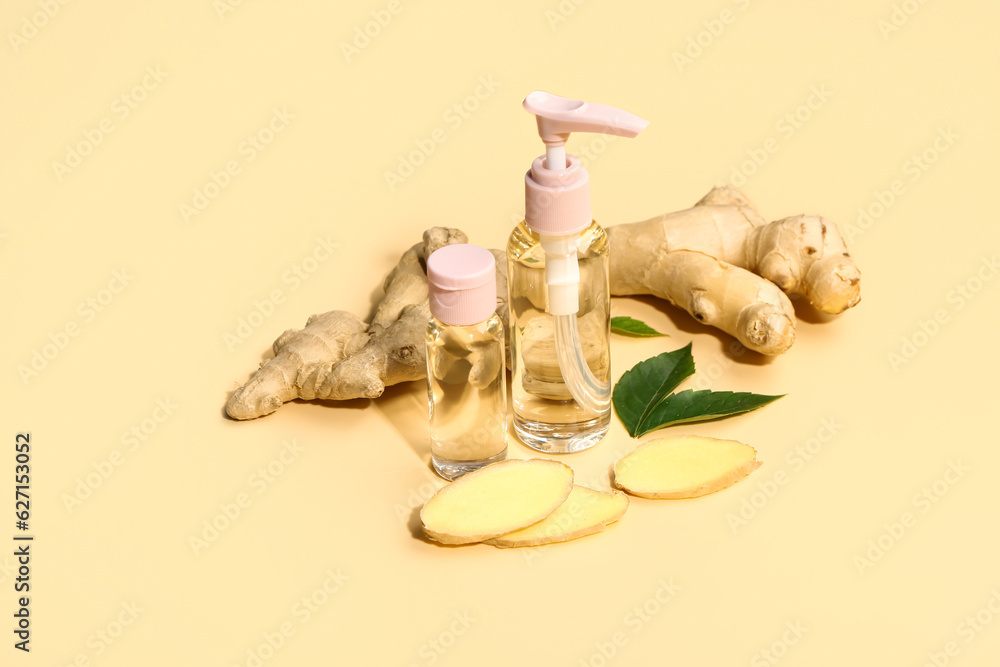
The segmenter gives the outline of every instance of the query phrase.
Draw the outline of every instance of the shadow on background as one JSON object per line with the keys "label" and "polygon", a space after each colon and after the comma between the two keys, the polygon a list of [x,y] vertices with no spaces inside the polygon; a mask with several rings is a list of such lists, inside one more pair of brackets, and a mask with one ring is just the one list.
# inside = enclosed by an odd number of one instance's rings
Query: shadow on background
{"label": "shadow on background", "polygon": [[372,402],[376,408],[413,450],[422,461],[429,462],[430,454],[430,444],[428,426],[426,380],[419,380],[391,386],[386,388],[382,396]]}

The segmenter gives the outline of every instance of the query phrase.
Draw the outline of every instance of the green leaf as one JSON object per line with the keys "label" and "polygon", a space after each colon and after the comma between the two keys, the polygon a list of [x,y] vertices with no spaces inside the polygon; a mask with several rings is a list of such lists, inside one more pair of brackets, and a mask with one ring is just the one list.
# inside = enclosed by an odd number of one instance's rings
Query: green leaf
{"label": "green leaf", "polygon": [[643,322],[629,317],[624,316],[620,317],[611,317],[611,332],[624,335],[636,337],[651,337],[666,336],[666,334],[660,333]]}
{"label": "green leaf", "polygon": [[687,390],[677,393],[672,393],[683,381],[695,372],[690,343],[683,348],[662,354],[637,364],[623,375],[614,389],[612,400],[615,410],[629,434],[634,438],[666,426],[719,419],[744,413],[765,406],[784,395],[762,395],[746,392],[699,390]]}
{"label": "green leaf", "polygon": [[706,390],[698,391],[686,390],[667,397],[652,408],[641,421],[634,437],[640,436],[657,429],[676,424],[697,422],[723,418],[751,411],[764,406],[782,397],[784,395],[760,395],[747,392],[716,391]]}
{"label": "green leaf", "polygon": [[685,379],[694,373],[694,362],[690,344],[676,351],[664,353],[635,365],[632,369],[626,372],[615,386],[612,399],[617,414],[632,437],[640,435],[640,428],[657,405],[663,400]]}

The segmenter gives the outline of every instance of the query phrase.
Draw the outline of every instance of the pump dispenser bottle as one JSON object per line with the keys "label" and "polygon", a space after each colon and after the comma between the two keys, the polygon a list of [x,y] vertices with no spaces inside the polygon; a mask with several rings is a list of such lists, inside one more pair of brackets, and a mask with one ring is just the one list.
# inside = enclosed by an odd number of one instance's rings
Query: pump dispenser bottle
{"label": "pump dispenser bottle", "polygon": [[507,457],[506,378],[503,325],[496,313],[496,262],[492,253],[482,247],[455,243],[436,250],[427,259],[427,270],[431,316],[426,331],[428,398],[432,466],[438,474],[449,480]]}
{"label": "pump dispenser bottle", "polygon": [[541,452],[564,453],[582,451],[596,444],[608,430],[611,418],[610,325],[610,298],[608,264],[608,241],[604,229],[592,219],[589,192],[589,176],[577,157],[565,153],[566,140],[575,131],[634,137],[649,124],[644,119],[613,107],[564,98],[536,90],[524,99],[524,108],[536,116],[539,134],[546,147],[546,154],[535,159],[525,177],[526,219],[514,228],[507,245],[513,413],[514,430],[524,443]]}

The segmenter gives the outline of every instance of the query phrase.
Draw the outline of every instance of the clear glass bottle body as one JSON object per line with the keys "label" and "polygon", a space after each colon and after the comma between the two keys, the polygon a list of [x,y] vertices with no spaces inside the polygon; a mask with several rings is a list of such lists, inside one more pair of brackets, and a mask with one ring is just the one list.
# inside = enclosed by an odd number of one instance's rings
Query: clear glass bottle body
{"label": "clear glass bottle body", "polygon": [[483,322],[468,326],[447,325],[434,317],[429,321],[426,332],[426,350],[428,377],[428,402],[432,464],[438,475],[450,480],[489,464],[506,458],[507,448],[506,377],[503,324],[495,314]]}
{"label": "clear glass bottle body", "polygon": [[[568,453],[584,450],[596,444],[609,429],[611,414],[610,407],[600,413],[588,412],[573,399],[562,377],[555,351],[553,318],[547,311],[547,293],[545,279],[545,253],[540,244],[540,237],[522,221],[512,232],[507,245],[511,355],[513,425],[519,439],[536,450],[551,453]],[[577,323],[587,365],[598,379],[610,382],[610,306],[608,240],[603,228],[594,222],[580,234],[578,249],[580,277]]]}

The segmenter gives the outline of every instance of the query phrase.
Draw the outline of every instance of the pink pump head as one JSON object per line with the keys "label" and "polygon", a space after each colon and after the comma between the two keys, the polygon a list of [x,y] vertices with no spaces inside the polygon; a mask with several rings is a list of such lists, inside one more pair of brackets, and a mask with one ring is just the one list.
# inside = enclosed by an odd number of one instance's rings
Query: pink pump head
{"label": "pink pump head", "polygon": [[[538,133],[546,145],[564,146],[571,132],[601,133],[633,138],[648,125],[648,121],[628,112],[611,106],[561,97],[542,91],[534,91],[525,98],[522,106],[537,117]],[[549,168],[562,168],[557,165],[553,165]]]}
{"label": "pink pump head", "polygon": [[536,116],[538,132],[546,147],[546,155],[535,160],[526,176],[526,222],[536,233],[557,236],[580,232],[588,226],[592,220],[589,190],[589,176],[576,157],[565,155],[565,144],[572,132],[602,133],[633,138],[648,125],[647,121],[631,113],[606,105],[565,98],[541,91],[534,91],[525,98],[522,107]]}
{"label": "pink pump head", "polygon": [[470,326],[485,321],[493,315],[497,306],[496,283],[496,260],[491,252],[479,246],[468,244],[454,244],[440,247],[428,257],[427,264],[430,309],[433,317],[451,326]]}

